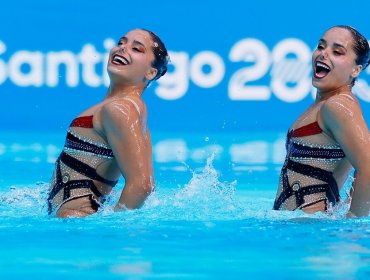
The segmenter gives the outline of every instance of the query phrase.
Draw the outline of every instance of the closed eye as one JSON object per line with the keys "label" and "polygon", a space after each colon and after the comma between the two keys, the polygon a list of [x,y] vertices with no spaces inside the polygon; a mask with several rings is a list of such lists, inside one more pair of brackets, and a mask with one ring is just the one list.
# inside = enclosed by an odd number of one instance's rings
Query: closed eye
{"label": "closed eye", "polygon": [[127,43],[127,38],[125,37],[121,37],[123,38],[120,38],[117,44],[119,46],[125,43]]}
{"label": "closed eye", "polygon": [[140,48],[134,47],[133,50],[137,52],[145,52]]}
{"label": "closed eye", "polygon": [[325,48],[324,47],[323,45],[319,45],[318,44],[317,49],[321,50]]}

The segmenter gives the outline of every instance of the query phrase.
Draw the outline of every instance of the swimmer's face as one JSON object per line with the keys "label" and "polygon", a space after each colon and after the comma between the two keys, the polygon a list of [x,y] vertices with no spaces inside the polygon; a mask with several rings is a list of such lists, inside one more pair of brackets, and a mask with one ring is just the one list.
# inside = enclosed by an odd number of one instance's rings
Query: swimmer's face
{"label": "swimmer's face", "polygon": [[142,30],[137,29],[129,32],[120,39],[117,44],[110,52],[108,64],[107,68],[110,78],[119,81],[123,81],[128,84],[135,85],[142,83],[146,84],[155,77],[157,70],[151,66],[154,59],[154,55],[152,49],[153,41],[149,33]]}
{"label": "swimmer's face", "polygon": [[319,41],[318,45],[312,56],[312,61],[313,73],[312,82],[313,86],[322,91],[329,91],[345,85],[350,85],[354,79],[358,76],[362,69],[362,65],[356,65],[356,55],[353,48],[353,38],[349,30],[336,27],[327,31]]}

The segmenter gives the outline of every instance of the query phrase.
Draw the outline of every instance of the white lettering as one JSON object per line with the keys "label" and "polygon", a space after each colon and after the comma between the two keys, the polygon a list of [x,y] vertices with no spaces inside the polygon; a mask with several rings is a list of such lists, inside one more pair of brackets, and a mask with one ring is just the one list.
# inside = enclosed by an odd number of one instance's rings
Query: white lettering
{"label": "white lettering", "polygon": [[96,70],[95,68],[96,64],[102,61],[102,55],[96,51],[95,47],[94,46],[90,44],[86,44],[82,49],[82,50],[78,56],[79,59],[82,65],[82,78],[85,83],[89,86],[93,87],[97,87],[101,85],[102,81],[102,79],[96,74]]}
{"label": "white lettering", "polygon": [[181,98],[187,92],[189,81],[188,76],[189,78],[188,68],[189,70],[189,57],[187,53],[183,52],[169,52],[171,60],[171,66],[175,69],[172,71],[170,71],[158,81],[159,86],[155,90],[156,94],[160,97],[166,100],[173,100]]}
{"label": "white lettering", "polygon": [[75,57],[72,52],[66,51],[59,52],[51,52],[47,53],[46,58],[47,71],[46,74],[46,84],[50,87],[56,87],[59,82],[59,66],[64,64],[66,69],[65,68],[66,76],[66,84],[70,87],[75,87],[79,84],[79,79],[78,64]]}
{"label": "white lettering", "polygon": [[[6,63],[2,60],[0,60],[0,84],[2,84],[7,78],[7,74]],[[6,52],[6,46],[1,40],[0,43],[0,55]]]}
{"label": "white lettering", "polygon": [[109,57],[110,50],[115,46],[115,41],[112,39],[106,39],[103,44],[106,51],[106,52],[103,59],[102,72],[104,73],[103,76],[104,85],[107,87],[108,87],[110,83],[109,76],[106,70]]}
{"label": "white lettering", "polygon": [[271,94],[269,87],[260,85],[250,85],[246,86],[246,83],[256,81],[264,76],[267,72],[270,65],[270,56],[268,48],[260,41],[256,39],[243,39],[235,44],[230,51],[229,58],[231,62],[242,62],[253,63],[252,66],[243,68],[237,71],[232,76],[229,82],[228,90],[230,99],[233,100],[268,100]]}
{"label": "white lettering", "polygon": [[[43,59],[43,53],[39,52],[19,51],[12,56],[9,61],[9,75],[11,80],[17,85],[26,87],[29,86],[35,86],[37,87],[42,86],[43,80],[43,69],[42,65]],[[28,67],[27,73],[23,73],[22,67]]]}
{"label": "white lettering", "polygon": [[[176,100],[181,98],[188,92],[190,80],[199,88],[214,88],[224,82],[227,64],[234,63],[244,63],[243,67],[230,74],[230,79],[228,83],[228,96],[230,100],[258,100],[263,101],[271,99],[273,93],[281,102],[298,102],[310,95],[314,99],[316,90],[311,84],[311,51],[303,41],[295,38],[287,38],[277,43],[270,52],[264,42],[254,38],[246,38],[235,43],[232,47],[229,54],[229,61],[225,62],[219,54],[208,50],[195,53],[191,59],[188,52],[169,52],[171,58],[168,73],[157,82],[154,92],[160,98],[166,100]],[[0,61],[0,85],[4,83],[9,79],[14,85],[24,87],[33,86],[38,87],[42,86],[53,87],[59,86],[61,80],[65,81],[66,86],[75,87],[83,85],[91,87],[109,86],[109,77],[106,70],[110,50],[115,44],[114,39],[108,38],[103,41],[104,51],[100,53],[93,44],[85,44],[77,54],[67,50],[44,53],[37,51],[20,50],[9,55],[8,62],[2,57]],[[366,76],[356,82],[354,91],[361,100],[370,103],[370,82],[368,78],[370,67],[364,72]],[[0,56],[4,55],[7,50],[6,44],[0,40]]]}
{"label": "white lettering", "polygon": [[[272,55],[273,66],[271,73],[271,88],[275,95],[280,99],[286,102],[296,102],[301,100],[306,97],[310,90],[311,82],[309,74],[310,72],[311,52],[307,45],[300,40],[289,38],[278,43],[273,50]],[[288,58],[287,55],[294,55],[296,58]],[[294,84],[288,87],[288,83]]]}
{"label": "white lettering", "polygon": [[[190,75],[193,82],[197,85],[201,87],[208,88],[213,87],[220,83],[224,76],[225,70],[224,62],[220,56],[213,52],[209,51],[203,51],[194,56],[191,62],[190,71]],[[210,67],[209,73],[205,73],[202,68],[207,65]]]}

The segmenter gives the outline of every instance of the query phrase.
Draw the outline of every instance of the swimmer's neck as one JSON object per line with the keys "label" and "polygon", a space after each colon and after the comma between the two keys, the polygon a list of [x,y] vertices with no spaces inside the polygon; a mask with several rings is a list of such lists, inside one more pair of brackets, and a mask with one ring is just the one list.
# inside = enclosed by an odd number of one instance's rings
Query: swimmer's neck
{"label": "swimmer's neck", "polygon": [[335,89],[329,90],[322,90],[318,89],[316,95],[316,100],[314,101],[319,102],[325,100],[335,95],[342,93],[351,93],[352,85],[344,85]]}
{"label": "swimmer's neck", "polygon": [[106,94],[105,99],[112,98],[118,98],[128,96],[132,96],[141,97],[143,93],[144,89],[145,88],[135,85],[119,85],[121,86],[115,85],[110,85]]}

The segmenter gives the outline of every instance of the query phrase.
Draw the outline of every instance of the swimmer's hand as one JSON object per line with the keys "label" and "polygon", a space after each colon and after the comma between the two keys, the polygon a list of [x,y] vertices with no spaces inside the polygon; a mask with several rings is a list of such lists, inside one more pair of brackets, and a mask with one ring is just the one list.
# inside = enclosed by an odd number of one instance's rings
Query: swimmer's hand
{"label": "swimmer's hand", "polygon": [[124,204],[118,202],[115,206],[114,209],[115,212],[119,212],[128,210]]}

